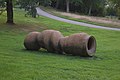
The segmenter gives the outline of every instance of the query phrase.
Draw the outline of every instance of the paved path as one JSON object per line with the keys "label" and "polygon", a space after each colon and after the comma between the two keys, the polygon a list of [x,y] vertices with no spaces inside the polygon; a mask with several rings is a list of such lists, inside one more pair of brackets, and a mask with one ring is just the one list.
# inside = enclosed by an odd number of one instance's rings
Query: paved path
{"label": "paved path", "polygon": [[78,25],[85,26],[93,28],[98,28],[102,29],[113,30],[120,31],[120,29],[118,28],[111,28],[102,26],[92,25],[94,24],[89,24],[81,22],[79,22],[75,21],[62,18],[52,15],[44,11],[38,7],[35,9],[37,9],[37,13],[40,15],[50,18],[60,21],[69,23]]}

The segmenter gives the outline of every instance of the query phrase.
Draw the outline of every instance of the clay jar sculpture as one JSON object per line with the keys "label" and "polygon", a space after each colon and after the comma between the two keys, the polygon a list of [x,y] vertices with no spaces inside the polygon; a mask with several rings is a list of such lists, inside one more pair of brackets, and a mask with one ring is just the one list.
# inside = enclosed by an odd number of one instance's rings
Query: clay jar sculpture
{"label": "clay jar sculpture", "polygon": [[58,47],[58,43],[60,38],[64,37],[63,36],[59,31],[53,30],[45,30],[43,31],[37,36],[38,44],[43,48],[47,49],[48,52],[55,52],[60,53],[60,51]]}
{"label": "clay jar sculpture", "polygon": [[38,45],[37,37],[39,33],[40,35],[40,32],[30,32],[26,37],[24,41],[24,45],[27,50],[39,50],[40,48],[39,43]]}
{"label": "clay jar sculpture", "polygon": [[49,52],[59,53],[63,54],[62,53],[75,55],[80,56],[88,57],[90,56],[94,56],[94,55],[96,51],[96,40],[94,36],[89,35],[85,33],[79,33],[73,34],[69,36],[64,37],[59,31],[53,30],[45,30],[40,33],[41,32],[32,32],[27,35],[24,41],[24,45],[27,50],[40,50],[38,49],[42,48],[46,49]]}
{"label": "clay jar sculpture", "polygon": [[78,34],[74,34],[60,39],[59,43],[60,45],[60,49],[67,54],[77,55],[86,57],[91,56],[93,56],[95,54],[96,48],[96,41],[94,37],[89,35],[85,33],[76,33]]}

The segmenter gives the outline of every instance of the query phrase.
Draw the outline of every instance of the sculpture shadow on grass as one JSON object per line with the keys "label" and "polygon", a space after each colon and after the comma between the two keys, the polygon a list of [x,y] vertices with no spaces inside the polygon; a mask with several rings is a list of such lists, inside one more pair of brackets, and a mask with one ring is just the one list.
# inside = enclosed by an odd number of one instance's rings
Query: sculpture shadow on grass
{"label": "sculpture shadow on grass", "polygon": [[95,60],[99,61],[102,60],[106,60],[103,58],[98,56],[94,56],[86,57],[78,56],[70,54],[64,54],[66,53],[62,54],[58,54],[49,52],[47,50],[43,49],[37,50],[39,51],[31,50],[22,49],[23,52],[26,52],[30,54],[42,55],[49,56],[49,55],[52,56],[60,56],[65,57],[69,60],[74,60],[78,59],[83,60]]}

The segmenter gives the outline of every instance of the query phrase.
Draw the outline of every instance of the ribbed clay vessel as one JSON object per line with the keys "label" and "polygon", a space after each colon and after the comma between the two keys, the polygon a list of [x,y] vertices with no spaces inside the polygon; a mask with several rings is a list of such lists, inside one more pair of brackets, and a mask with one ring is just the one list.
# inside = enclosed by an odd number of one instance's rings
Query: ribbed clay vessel
{"label": "ribbed clay vessel", "polygon": [[24,40],[24,47],[28,50],[39,50],[40,49],[40,45],[38,44],[37,37],[39,33],[40,35],[40,32],[30,32],[26,37]]}
{"label": "ribbed clay vessel", "polygon": [[60,47],[61,50],[67,54],[77,55],[86,57],[91,56],[93,56],[95,54],[96,50],[96,38],[95,40],[94,36],[89,35],[85,33],[76,33],[78,34],[74,34],[60,39],[59,43]]}

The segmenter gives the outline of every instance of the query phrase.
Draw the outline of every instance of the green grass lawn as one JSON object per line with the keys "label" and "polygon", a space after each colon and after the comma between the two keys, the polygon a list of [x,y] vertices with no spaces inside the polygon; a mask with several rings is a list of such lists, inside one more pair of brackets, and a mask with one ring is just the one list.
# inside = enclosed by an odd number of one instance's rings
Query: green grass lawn
{"label": "green grass lawn", "polygon": [[[35,19],[33,18],[28,17],[24,17],[24,12],[20,10],[15,10],[15,17],[14,17],[16,25],[9,25],[5,24],[6,18],[5,12],[4,14],[0,16],[0,80],[120,80],[120,31],[114,31],[98,29],[89,28],[87,27],[74,25],[62,22],[57,21],[44,17],[40,16],[40,17]],[[97,51],[94,57],[90,58],[85,58],[77,56],[60,55],[52,53],[48,53],[46,50],[32,51],[28,51],[24,49],[23,43],[25,36],[31,31],[41,31],[46,29],[53,29],[61,31],[65,36],[70,35],[74,33],[85,32],[96,37],[97,41]]]}

